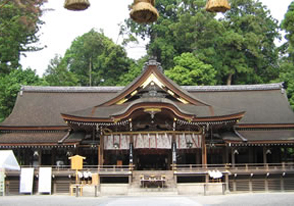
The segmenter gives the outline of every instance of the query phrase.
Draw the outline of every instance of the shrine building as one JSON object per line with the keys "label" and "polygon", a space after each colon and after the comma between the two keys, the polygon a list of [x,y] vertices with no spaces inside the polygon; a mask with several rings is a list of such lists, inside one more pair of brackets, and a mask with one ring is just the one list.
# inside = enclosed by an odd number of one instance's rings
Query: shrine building
{"label": "shrine building", "polygon": [[[281,191],[294,190],[294,114],[290,106],[282,83],[251,85],[217,86],[179,86],[164,75],[163,70],[158,62],[151,60],[145,64],[140,76],[126,87],[110,86],[88,87],[58,87],[24,86],[20,90],[12,113],[0,126],[0,150],[13,150],[20,164],[26,167],[36,167],[49,166],[53,168],[53,193],[69,192],[69,187],[74,181],[74,174],[70,169],[70,156],[79,155],[85,157],[83,169],[99,174],[101,186],[116,184],[125,188],[126,195],[132,191],[143,189],[142,180],[152,177],[165,178],[163,189],[180,194],[195,194],[190,191],[203,191],[203,187],[219,185],[222,191],[230,192],[247,191]],[[17,191],[19,180],[18,173],[8,171],[7,177],[10,182],[10,189],[12,193]]]}

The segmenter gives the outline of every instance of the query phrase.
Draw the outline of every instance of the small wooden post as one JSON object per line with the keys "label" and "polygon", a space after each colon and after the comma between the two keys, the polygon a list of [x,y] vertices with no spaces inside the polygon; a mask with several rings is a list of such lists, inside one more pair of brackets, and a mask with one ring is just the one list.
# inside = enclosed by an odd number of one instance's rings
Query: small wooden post
{"label": "small wooden post", "polygon": [[76,197],[78,197],[79,182],[78,175],[78,171],[83,169],[83,160],[86,159],[86,158],[79,155],[76,155],[68,158],[71,160],[71,169],[76,170]]}

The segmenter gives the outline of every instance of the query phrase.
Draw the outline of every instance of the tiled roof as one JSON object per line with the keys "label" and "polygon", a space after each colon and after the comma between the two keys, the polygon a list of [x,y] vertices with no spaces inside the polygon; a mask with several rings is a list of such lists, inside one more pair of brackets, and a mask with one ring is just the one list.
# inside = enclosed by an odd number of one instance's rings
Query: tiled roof
{"label": "tiled roof", "polygon": [[278,142],[282,143],[283,141],[286,142],[290,142],[294,143],[294,130],[292,129],[270,129],[268,130],[240,130],[238,131],[239,135],[240,135],[247,140],[246,142],[242,141],[242,139],[236,134],[232,132],[229,132],[222,134],[222,138],[227,142],[237,142],[246,144],[247,143],[255,143],[270,142],[274,143]]}
{"label": "tiled roof", "polygon": [[[25,127],[40,126],[67,126],[61,116],[61,113],[70,113],[99,105],[115,97],[123,87],[40,87],[24,86],[21,93],[19,94],[14,108],[12,113],[0,126],[21,126]],[[283,91],[281,82],[277,84],[250,85],[230,86],[201,86],[181,87],[188,91],[196,98],[212,105],[216,108],[222,108],[237,111],[246,111],[245,115],[239,124],[294,124],[294,114],[291,109],[286,95]]]}
{"label": "tiled roof", "polygon": [[[1,145],[10,144],[10,145],[17,144],[21,143],[23,145],[35,143],[42,145],[57,145],[59,140],[60,140],[67,135],[67,132],[61,131],[59,132],[18,132],[4,133],[0,133],[0,143]],[[68,143],[78,142],[76,141],[67,142]]]}

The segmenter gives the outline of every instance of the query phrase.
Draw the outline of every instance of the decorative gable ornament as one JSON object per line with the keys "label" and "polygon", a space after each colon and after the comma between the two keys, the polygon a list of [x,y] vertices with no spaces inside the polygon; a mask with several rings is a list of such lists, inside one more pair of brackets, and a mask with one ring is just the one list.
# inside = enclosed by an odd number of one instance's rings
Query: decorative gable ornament
{"label": "decorative gable ornament", "polygon": [[75,11],[79,11],[86,10],[90,5],[89,1],[87,0],[65,0],[64,7],[65,8],[69,10]]}
{"label": "decorative gable ornament", "polygon": [[157,10],[154,6],[155,6],[155,0],[134,0],[134,5],[133,3],[132,9],[130,13],[130,16],[135,22],[140,23],[150,23],[154,22],[158,19],[159,15],[158,11]]}
{"label": "decorative gable ornament", "polygon": [[229,6],[228,0],[207,0],[206,7],[206,11],[213,12],[226,12],[226,11],[231,9],[230,4]]}

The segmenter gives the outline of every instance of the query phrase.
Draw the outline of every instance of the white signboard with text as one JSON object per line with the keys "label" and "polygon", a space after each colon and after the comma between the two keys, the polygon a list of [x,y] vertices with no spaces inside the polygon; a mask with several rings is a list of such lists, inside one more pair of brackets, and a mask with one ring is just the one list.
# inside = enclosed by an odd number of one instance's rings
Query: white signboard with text
{"label": "white signboard with text", "polygon": [[28,193],[32,194],[33,190],[34,171],[34,168],[21,168],[20,183],[20,193]]}
{"label": "white signboard with text", "polygon": [[51,189],[52,173],[52,168],[50,167],[43,167],[39,169],[39,174],[38,191],[40,193],[47,193],[51,194]]}

